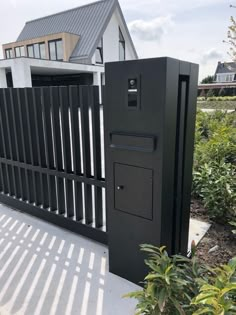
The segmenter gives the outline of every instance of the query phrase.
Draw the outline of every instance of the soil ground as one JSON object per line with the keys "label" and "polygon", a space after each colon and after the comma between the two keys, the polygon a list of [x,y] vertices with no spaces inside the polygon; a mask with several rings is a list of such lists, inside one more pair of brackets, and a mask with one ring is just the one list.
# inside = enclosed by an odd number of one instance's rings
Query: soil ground
{"label": "soil ground", "polygon": [[[236,236],[232,232],[233,227],[227,224],[221,224],[211,221],[207,215],[206,211],[203,206],[200,202],[196,200],[192,200],[191,207],[191,217],[203,221],[211,223],[211,227],[197,247],[197,255],[202,262],[205,262],[211,266],[215,266],[221,264],[227,263],[231,258],[236,256]],[[216,250],[210,253],[209,254],[209,250],[216,246],[219,246]]]}

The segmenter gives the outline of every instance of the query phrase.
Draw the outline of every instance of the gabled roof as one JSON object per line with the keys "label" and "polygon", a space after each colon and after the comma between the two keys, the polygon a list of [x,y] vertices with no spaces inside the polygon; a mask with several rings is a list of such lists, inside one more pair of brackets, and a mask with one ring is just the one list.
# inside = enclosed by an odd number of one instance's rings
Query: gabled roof
{"label": "gabled roof", "polygon": [[80,36],[80,39],[71,56],[71,62],[74,58],[79,61],[80,58],[84,62],[92,57],[98,44],[115,9],[118,8],[118,9],[134,50],[136,52],[131,38],[118,2],[117,0],[101,0],[103,1],[96,2],[69,10],[27,22],[24,27],[17,40],[18,42],[52,34],[65,32],[75,34]]}
{"label": "gabled roof", "polygon": [[216,69],[215,76],[216,74],[227,73],[236,73],[236,62],[222,62],[224,63],[218,62],[218,64]]}

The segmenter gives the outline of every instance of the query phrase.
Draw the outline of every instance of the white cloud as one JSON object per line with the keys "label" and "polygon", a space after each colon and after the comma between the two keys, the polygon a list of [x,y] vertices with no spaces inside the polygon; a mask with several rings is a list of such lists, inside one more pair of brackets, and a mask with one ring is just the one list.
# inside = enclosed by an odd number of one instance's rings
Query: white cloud
{"label": "white cloud", "polygon": [[205,64],[209,63],[213,61],[214,63],[217,59],[217,61],[221,61],[223,57],[223,54],[221,52],[214,48],[213,48],[209,50],[204,53],[203,54],[201,59],[201,63],[204,64]]}
{"label": "white cloud", "polygon": [[16,0],[10,0],[10,2],[13,7],[14,8],[18,7],[17,6]]}
{"label": "white cloud", "polygon": [[158,17],[154,19],[148,20],[150,21],[140,20],[142,19],[132,21],[128,24],[130,32],[135,36],[140,39],[144,41],[160,41],[161,38],[173,24],[172,17],[170,16],[165,16],[161,17]]}

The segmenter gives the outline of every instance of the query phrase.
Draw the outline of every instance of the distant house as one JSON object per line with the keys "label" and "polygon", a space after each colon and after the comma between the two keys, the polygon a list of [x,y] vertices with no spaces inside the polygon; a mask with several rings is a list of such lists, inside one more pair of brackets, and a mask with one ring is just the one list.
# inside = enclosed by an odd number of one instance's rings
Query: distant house
{"label": "distant house", "polygon": [[217,83],[223,83],[232,82],[236,82],[236,62],[218,62],[214,77],[214,82]]}
{"label": "distant house", "polygon": [[103,0],[62,12],[27,22],[20,34],[15,42],[3,45],[4,60],[0,60],[0,87],[14,86],[15,87],[25,87],[55,85],[88,84],[93,84],[101,86],[102,81],[104,81],[104,62],[137,59],[138,57],[119,4],[117,0]]}
{"label": "distant house", "polygon": [[198,96],[206,96],[209,90],[212,90],[215,96],[221,95],[220,91],[224,90],[224,95],[236,95],[236,62],[218,62],[214,76],[214,80],[213,83],[209,84],[199,84],[198,89]]}

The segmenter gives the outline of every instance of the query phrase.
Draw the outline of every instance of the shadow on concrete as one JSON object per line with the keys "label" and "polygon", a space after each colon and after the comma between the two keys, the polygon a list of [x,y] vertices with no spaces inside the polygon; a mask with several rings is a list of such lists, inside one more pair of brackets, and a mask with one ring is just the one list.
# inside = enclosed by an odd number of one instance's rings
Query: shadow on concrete
{"label": "shadow on concrete", "polygon": [[139,287],[108,272],[107,248],[104,246],[44,222],[40,220],[0,205],[0,315],[6,315],[15,314],[26,315],[53,314],[58,315],[62,314],[97,315],[121,315],[134,314],[135,301],[120,297],[125,293],[139,289]]}

